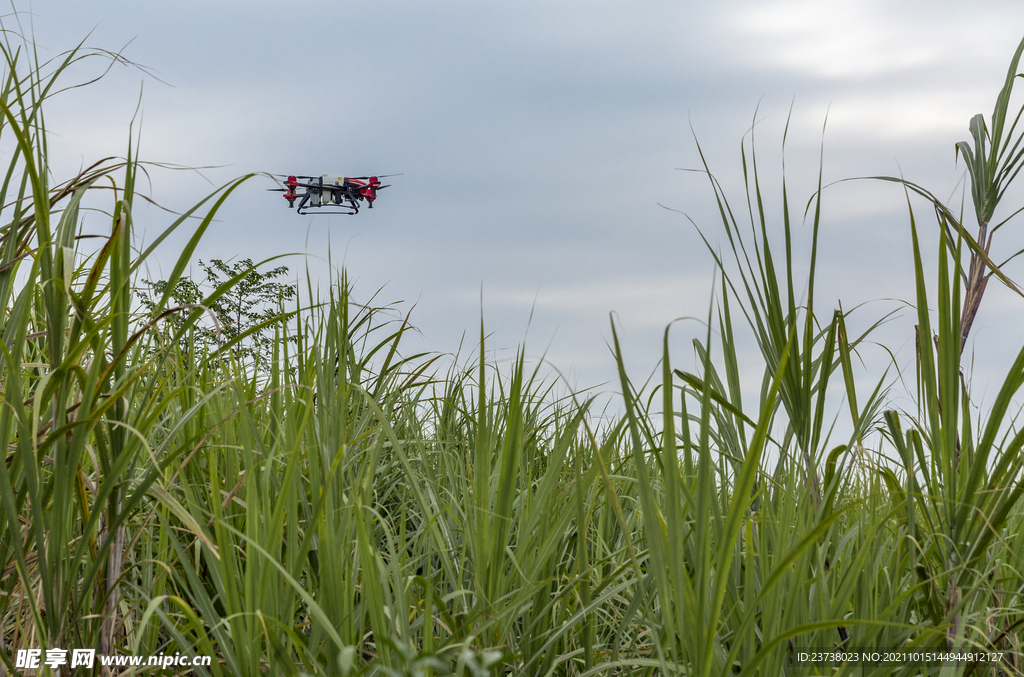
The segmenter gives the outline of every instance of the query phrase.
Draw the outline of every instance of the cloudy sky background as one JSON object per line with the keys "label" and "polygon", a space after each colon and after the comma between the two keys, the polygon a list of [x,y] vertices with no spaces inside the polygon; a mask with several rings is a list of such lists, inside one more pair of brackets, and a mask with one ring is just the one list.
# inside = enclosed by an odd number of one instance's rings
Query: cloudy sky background
{"label": "cloudy sky background", "polygon": [[[43,59],[80,43],[122,52],[152,73],[117,66],[100,83],[54,98],[47,117],[58,179],[69,178],[80,165],[126,150],[128,127],[142,93],[142,159],[191,166],[227,165],[196,173],[153,172],[152,197],[179,211],[234,177],[249,172],[356,175],[402,172],[372,210],[353,216],[297,216],[261,177],[237,190],[201,246],[197,258],[265,258],[290,251],[306,255],[284,261],[299,275],[309,272],[325,288],[332,276],[326,259],[346,266],[359,298],[401,302],[422,334],[409,340],[407,351],[454,352],[465,334],[466,358],[475,346],[482,309],[491,348],[506,356],[524,341],[530,357],[545,355],[578,388],[615,380],[608,315],[614,311],[634,379],[641,380],[656,367],[664,327],[676,317],[707,315],[712,291],[713,262],[689,220],[664,206],[690,215],[716,246],[726,247],[707,179],[678,169],[699,166],[696,138],[740,213],[744,211],[739,147],[756,115],[758,156],[775,223],[779,219],[782,129],[793,104],[785,168],[792,201],[800,212],[814,190],[823,138],[825,183],[848,177],[900,173],[948,197],[964,175],[952,152],[974,113],[990,114],[1008,62],[1024,32],[1024,4],[1010,1],[842,1],[612,2],[608,1],[432,2],[162,2],[61,0],[22,6],[21,27],[34,33]],[[880,299],[911,299],[913,294],[908,218],[904,196],[892,183],[852,182],[828,188],[824,200],[818,312]],[[992,284],[973,332],[979,355],[975,370],[979,398],[1020,345],[1023,300]],[[907,312],[879,335],[905,367],[912,359],[913,319]],[[674,363],[692,367],[691,338],[705,335],[701,325],[691,321],[673,328]],[[151,241],[173,218],[153,208],[140,211],[139,223]],[[863,327],[900,303],[882,300],[866,305],[851,324]],[[1024,245],[1008,226],[995,243],[997,261]],[[881,376],[887,354],[865,348],[866,375]],[[169,273],[177,241],[162,255],[152,275]],[[84,80],[103,69],[98,60],[72,73],[69,81]],[[931,213],[918,203],[919,219],[933,236]],[[806,252],[810,228],[798,225],[799,251]],[[100,233],[107,224],[92,216],[86,226]],[[1011,195],[1002,216],[1023,203]],[[761,375],[753,371],[747,384],[756,391]]]}

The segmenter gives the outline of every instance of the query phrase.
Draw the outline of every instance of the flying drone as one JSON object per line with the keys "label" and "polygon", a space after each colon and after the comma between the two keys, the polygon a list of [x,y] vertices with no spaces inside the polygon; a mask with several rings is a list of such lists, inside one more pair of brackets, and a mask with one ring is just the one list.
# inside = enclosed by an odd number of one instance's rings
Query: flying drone
{"label": "flying drone", "polygon": [[[355,215],[359,210],[361,201],[365,200],[369,208],[372,208],[378,191],[389,186],[381,184],[380,179],[399,174],[376,176],[350,177],[339,177],[332,181],[327,174],[316,177],[289,175],[283,183],[285,187],[267,190],[284,193],[283,197],[288,201],[289,208],[295,208],[298,200],[297,214],[307,214],[309,209],[335,209],[331,211],[320,211],[321,214],[336,214]],[[304,188],[303,192],[297,191]]]}

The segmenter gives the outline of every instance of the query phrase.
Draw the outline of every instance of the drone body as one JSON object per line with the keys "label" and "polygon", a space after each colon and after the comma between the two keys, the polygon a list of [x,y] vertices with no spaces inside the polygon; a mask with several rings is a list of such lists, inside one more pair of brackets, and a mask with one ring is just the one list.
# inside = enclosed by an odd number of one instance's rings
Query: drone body
{"label": "drone body", "polygon": [[285,188],[271,190],[284,192],[283,196],[288,202],[289,208],[295,208],[298,200],[297,214],[307,214],[309,209],[335,208],[333,211],[323,211],[319,213],[354,215],[359,211],[360,203],[365,200],[369,208],[372,208],[378,191],[389,186],[381,184],[379,176],[351,177],[338,177],[332,182],[326,174],[318,177],[289,175],[284,183]]}

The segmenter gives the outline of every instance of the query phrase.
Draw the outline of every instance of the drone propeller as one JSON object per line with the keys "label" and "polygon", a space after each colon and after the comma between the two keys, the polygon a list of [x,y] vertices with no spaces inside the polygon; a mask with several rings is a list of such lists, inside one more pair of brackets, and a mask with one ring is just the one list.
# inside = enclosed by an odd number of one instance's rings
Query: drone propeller
{"label": "drone propeller", "polygon": [[[270,174],[270,176],[278,176],[287,178],[290,176],[294,176],[297,178],[314,179],[318,179],[322,176],[330,176],[333,174],[329,174],[318,176],[291,175],[281,174]],[[377,175],[378,178],[384,178],[394,176],[400,176],[405,173],[397,173],[399,174]],[[349,178],[368,179],[374,177],[370,176],[362,176],[358,177],[346,177]]]}
{"label": "drone propeller", "polygon": [[307,188],[328,190],[331,187],[327,185],[321,186],[318,184],[296,183],[294,185],[288,188],[265,189],[268,191],[275,192],[289,192],[295,188]]}
{"label": "drone propeller", "polygon": [[317,184],[301,183],[297,182],[293,184],[288,184],[292,187],[287,189],[286,188],[266,189],[269,191],[285,191],[290,190],[293,188],[310,188],[319,190],[321,188],[325,190],[329,188],[328,184],[321,185]]}
{"label": "drone propeller", "polygon": [[400,173],[399,174],[381,175],[377,175],[376,177],[372,176],[347,177],[345,177],[351,179],[368,180],[374,178],[385,178],[395,176],[400,176],[404,174]]}

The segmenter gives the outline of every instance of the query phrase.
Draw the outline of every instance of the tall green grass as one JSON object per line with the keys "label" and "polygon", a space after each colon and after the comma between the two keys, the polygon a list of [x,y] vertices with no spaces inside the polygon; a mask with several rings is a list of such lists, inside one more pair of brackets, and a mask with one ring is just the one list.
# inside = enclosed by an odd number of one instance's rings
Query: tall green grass
{"label": "tall green grass", "polygon": [[[131,136],[126,160],[101,162],[64,184],[50,185],[43,105],[74,62],[111,56],[79,49],[45,65],[7,36],[0,141],[13,149],[4,181],[0,258],[4,463],[0,465],[0,663],[11,673],[18,648],[94,648],[105,654],[205,654],[214,663],[182,672],[206,675],[609,675],[1020,674],[1024,548],[1020,446],[1012,402],[1024,380],[1024,350],[985,416],[973,420],[960,366],[968,258],[982,255],[962,228],[949,229],[937,252],[938,280],[926,280],[913,210],[909,230],[918,297],[917,411],[886,411],[886,376],[856,380],[851,355],[877,324],[836,309],[822,312],[814,294],[822,187],[812,202],[810,262],[797,261],[791,199],[783,182],[781,215],[768,213],[753,143],[743,151],[747,208],[737,212],[705,164],[729,246],[727,258],[714,253],[721,273],[706,332],[693,342],[699,365],[692,373],[674,368],[666,329],[660,383],[653,391],[632,384],[615,338],[624,414],[615,423],[596,425],[589,400],[563,395],[519,354],[503,369],[487,361],[482,327],[475,359],[445,368],[434,357],[404,353],[407,320],[355,300],[346,277],[251,330],[275,337],[268,372],[236,361],[237,335],[215,345],[196,340],[205,314],[246,272],[209,291],[202,304],[174,307],[169,292],[144,313],[132,299],[140,269],[172,231],[193,228],[165,286],[173,289],[218,209],[245,177],[220,188],[170,225],[152,247],[133,255],[137,137]],[[834,648],[991,648],[1007,652],[1002,665],[801,665],[799,648]],[[82,199],[102,181],[115,180],[108,235],[87,250],[78,231]],[[760,350],[763,387],[753,408],[742,391],[737,332],[750,329]]]}

